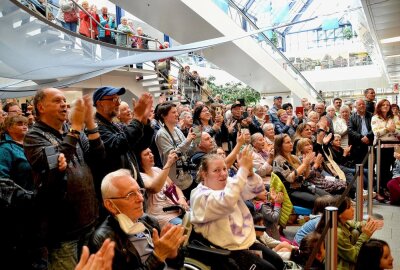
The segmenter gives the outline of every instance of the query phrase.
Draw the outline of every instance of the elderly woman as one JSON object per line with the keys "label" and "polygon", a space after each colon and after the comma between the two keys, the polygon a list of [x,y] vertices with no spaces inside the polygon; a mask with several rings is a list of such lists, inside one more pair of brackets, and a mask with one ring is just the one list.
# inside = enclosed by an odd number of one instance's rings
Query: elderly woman
{"label": "elderly woman", "polygon": [[[199,177],[201,182],[196,189],[193,190],[190,204],[192,208],[191,215],[191,221],[196,232],[200,234],[213,245],[226,249],[231,250],[230,258],[235,262],[238,269],[249,269],[253,267],[261,269],[283,269],[283,261],[276,253],[262,245],[255,242],[256,238],[252,216],[244,201],[254,198],[263,188],[263,182],[260,176],[253,173],[253,159],[250,147],[246,147],[238,157],[239,169],[235,178],[228,177],[226,164],[223,157],[215,154],[209,155],[203,158],[199,171]],[[253,253],[251,250],[258,250],[262,251],[263,259]]]}
{"label": "elderly woman", "polygon": [[308,113],[308,116],[307,121],[310,121],[315,123],[316,124],[318,123],[320,116],[317,112],[313,111],[312,111]]}
{"label": "elderly woman", "polygon": [[[400,120],[398,116],[394,116],[391,107],[389,100],[384,99],[380,100],[376,106],[375,113],[371,120],[371,127],[375,137],[374,145],[378,139],[385,141],[399,141],[398,137],[400,136]],[[380,163],[381,171],[381,182],[380,180],[381,190],[380,188],[381,194],[380,195],[388,197],[388,193],[384,193],[387,189],[387,183],[392,177],[391,167],[394,162],[394,148],[395,144],[382,144],[381,149],[381,160],[384,161]]]}
{"label": "elderly woman", "polygon": [[[343,147],[344,148],[348,146],[348,132],[347,128],[349,124],[351,111],[349,107],[350,106],[344,105],[340,108],[340,115],[339,119],[342,119],[346,126],[346,132],[345,132],[342,134],[337,133],[340,135],[341,135],[341,147]],[[343,130],[345,128],[338,127],[338,130],[342,129]],[[339,126],[338,123],[337,125]],[[335,127],[335,124],[334,125]],[[335,131],[336,133],[336,130]]]}
{"label": "elderly woman", "polygon": [[134,33],[130,26],[128,24],[128,20],[126,17],[122,17],[121,20],[121,24],[118,25],[117,30],[124,33],[117,33],[116,40],[116,45],[125,47],[128,45],[127,40],[128,35],[133,35]]}
{"label": "elderly woman", "polygon": [[275,138],[275,129],[273,124],[271,123],[268,123],[264,124],[262,129],[263,131],[264,136],[266,143],[266,148],[270,148],[273,147],[274,142]]}
{"label": "elderly woman", "polygon": [[[5,205],[7,193],[4,193],[4,199],[0,205],[0,210],[2,214],[2,218],[0,229],[5,233],[2,237],[2,255],[4,259],[2,263],[7,266],[10,258],[14,269],[29,269],[30,265],[29,256],[29,235],[33,235],[30,229],[34,227],[33,220],[34,220],[32,208],[33,202],[30,192],[34,190],[34,184],[31,172],[31,167],[25,156],[23,146],[23,141],[28,129],[28,121],[26,117],[17,115],[7,117],[4,122],[0,146],[0,176],[3,180],[8,179],[15,184],[19,186],[10,199],[10,205]],[[25,260],[15,261],[15,258],[25,258]]]}
{"label": "elderly woman", "polygon": [[253,147],[253,162],[255,171],[258,175],[262,177],[265,184],[269,184],[270,177],[272,170],[272,165],[274,157],[274,149],[272,148],[268,151],[265,150],[265,145],[266,143],[262,134],[260,133],[256,133],[251,136],[251,144]]}
{"label": "elderly woman", "polygon": [[295,134],[296,126],[298,126],[294,123],[293,116],[289,116],[285,110],[281,109],[279,111],[278,109],[277,115],[279,120],[276,124],[275,122],[275,133],[278,134],[283,134],[283,133],[287,134],[291,137]]}
{"label": "elderly woman", "polygon": [[253,112],[254,114],[252,118],[253,118],[253,123],[256,127],[260,128],[264,127],[263,126],[266,122],[266,116],[267,112],[266,108],[262,105],[256,105]]}
{"label": "elderly woman", "polygon": [[98,33],[97,22],[99,22],[99,17],[97,13],[96,6],[93,5],[89,7],[89,2],[85,0],[83,0],[81,5],[85,10],[88,14],[81,10],[79,12],[80,25],[79,32],[80,34],[90,38],[94,39],[97,37]]}
{"label": "elderly woman", "polygon": [[[347,135],[348,131],[347,127],[347,123],[341,118],[337,116],[336,117],[336,112],[334,106],[331,105],[327,107],[327,117],[331,120],[334,133],[335,134],[339,134],[337,135],[343,136]],[[333,112],[332,110],[333,108]]]}
{"label": "elderly woman", "polygon": [[285,179],[281,179],[287,187],[289,196],[293,204],[312,209],[314,205],[315,199],[319,196],[328,194],[327,192],[309,184],[305,179],[310,176],[311,163],[315,157],[315,153],[311,152],[303,156],[302,160],[301,162],[297,156],[291,154],[293,150],[293,144],[290,138],[287,134],[282,134],[281,136],[277,136],[274,147],[275,153],[275,157],[273,165],[273,171],[281,175]]}

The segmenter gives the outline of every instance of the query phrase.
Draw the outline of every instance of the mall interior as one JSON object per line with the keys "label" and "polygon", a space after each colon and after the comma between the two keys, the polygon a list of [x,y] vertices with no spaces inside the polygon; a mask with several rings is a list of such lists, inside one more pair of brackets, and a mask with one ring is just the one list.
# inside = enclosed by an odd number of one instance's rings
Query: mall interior
{"label": "mall interior", "polygon": [[[61,89],[69,103],[104,86],[125,87],[126,93],[120,98],[130,105],[132,99],[138,100],[145,92],[153,95],[154,105],[168,101],[178,104],[193,104],[199,100],[209,104],[215,102],[215,93],[210,85],[210,77],[213,85],[239,84],[250,88],[259,93],[259,101],[245,106],[263,105],[272,108],[277,98],[291,104],[292,109],[303,108],[306,99],[314,109],[317,104],[334,105],[334,100],[339,98],[343,105],[353,106],[357,100],[365,99],[365,89],[373,89],[375,93],[374,105],[385,99],[393,105],[398,103],[400,76],[400,0],[164,0],[86,0],[0,0],[0,98],[2,106],[10,102],[15,102],[25,109],[33,106],[33,98],[38,90],[52,87]],[[383,200],[378,201],[370,199],[354,201],[364,206],[359,211],[365,215],[375,213],[384,220],[384,228],[374,233],[374,238],[385,240],[389,245],[394,258],[393,269],[400,269],[400,263],[397,256],[400,252],[398,223],[400,219],[398,207]],[[71,2],[76,13],[87,17],[86,29],[82,29],[81,17],[67,22],[66,15],[69,11],[63,9],[64,2]],[[198,74],[201,85],[194,81],[186,83],[183,74],[189,70]],[[284,234],[292,239],[299,229],[298,225],[285,227]],[[221,91],[222,103],[229,97]],[[374,158],[384,163],[375,151]],[[380,171],[379,164],[374,169]]]}

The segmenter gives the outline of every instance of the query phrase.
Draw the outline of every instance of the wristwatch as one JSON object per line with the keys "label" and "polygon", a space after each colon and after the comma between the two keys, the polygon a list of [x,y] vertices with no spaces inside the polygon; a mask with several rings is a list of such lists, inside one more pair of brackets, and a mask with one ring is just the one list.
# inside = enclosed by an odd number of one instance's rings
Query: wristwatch
{"label": "wristwatch", "polygon": [[94,127],[93,129],[89,129],[85,128],[85,134],[90,135],[90,134],[94,134],[98,132],[98,126]]}

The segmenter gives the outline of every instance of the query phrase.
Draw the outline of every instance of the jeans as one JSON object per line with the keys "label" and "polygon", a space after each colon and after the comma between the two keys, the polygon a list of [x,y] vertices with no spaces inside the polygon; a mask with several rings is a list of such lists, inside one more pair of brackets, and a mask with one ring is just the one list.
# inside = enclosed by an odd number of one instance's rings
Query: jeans
{"label": "jeans", "polygon": [[79,239],[61,242],[59,244],[57,247],[49,248],[49,255],[48,270],[69,270],[74,269],[78,262],[81,251],[83,245],[87,245],[89,238],[94,231],[93,229],[88,232],[82,235]]}
{"label": "jeans", "polygon": [[62,22],[61,20],[62,27],[66,29],[76,33],[77,29],[77,23],[75,22]]}
{"label": "jeans", "polygon": [[176,225],[178,225],[182,224],[182,219],[180,217],[176,217],[174,218],[170,220],[169,219],[169,223]]}

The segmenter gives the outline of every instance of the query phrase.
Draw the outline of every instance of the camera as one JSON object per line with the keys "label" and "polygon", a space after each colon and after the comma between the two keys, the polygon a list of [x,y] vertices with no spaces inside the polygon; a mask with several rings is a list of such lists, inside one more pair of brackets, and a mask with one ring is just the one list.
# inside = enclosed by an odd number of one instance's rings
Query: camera
{"label": "camera", "polygon": [[179,171],[183,171],[187,172],[192,170],[196,170],[197,168],[198,167],[189,160],[191,159],[189,159],[179,151],[176,151],[177,157],[178,155],[178,159],[176,162],[176,168],[177,172]]}
{"label": "camera", "polygon": [[47,161],[48,169],[51,170],[58,168],[58,161],[59,153],[56,147],[57,146],[51,145],[53,146],[48,146],[43,148],[44,154],[45,156]]}

